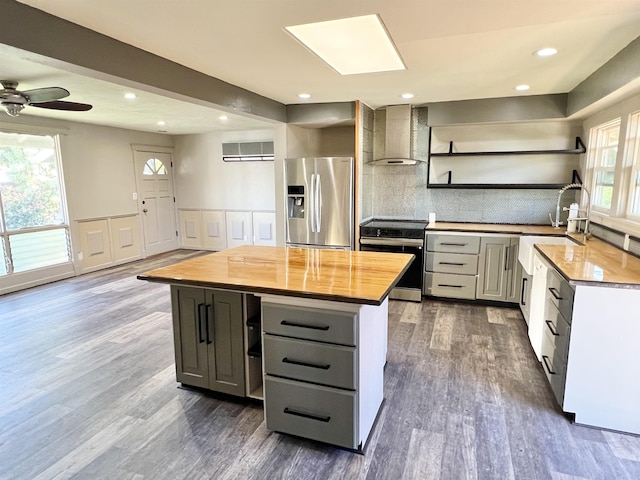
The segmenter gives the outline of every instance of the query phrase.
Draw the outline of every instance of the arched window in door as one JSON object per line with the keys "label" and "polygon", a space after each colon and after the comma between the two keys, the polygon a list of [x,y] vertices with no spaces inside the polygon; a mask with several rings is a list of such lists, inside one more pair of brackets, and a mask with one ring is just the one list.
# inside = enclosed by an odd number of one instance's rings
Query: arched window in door
{"label": "arched window in door", "polygon": [[150,158],[146,163],[143,170],[143,175],[167,175],[168,173],[167,169],[162,161],[156,158]]}

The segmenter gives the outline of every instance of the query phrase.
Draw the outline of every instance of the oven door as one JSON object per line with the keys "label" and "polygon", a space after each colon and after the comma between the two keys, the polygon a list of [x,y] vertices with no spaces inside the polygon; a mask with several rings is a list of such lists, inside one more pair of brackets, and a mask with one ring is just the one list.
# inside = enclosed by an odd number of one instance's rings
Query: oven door
{"label": "oven door", "polygon": [[422,298],[423,268],[423,253],[424,241],[419,239],[381,238],[374,238],[362,237],[360,240],[360,250],[365,251],[385,252],[394,253],[406,253],[413,254],[415,257],[406,271],[390,294],[388,298],[416,301],[420,302]]}

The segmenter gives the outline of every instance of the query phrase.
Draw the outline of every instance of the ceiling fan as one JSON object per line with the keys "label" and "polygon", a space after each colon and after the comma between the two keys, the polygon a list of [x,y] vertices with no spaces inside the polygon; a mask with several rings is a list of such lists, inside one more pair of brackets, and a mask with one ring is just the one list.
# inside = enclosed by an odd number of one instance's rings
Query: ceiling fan
{"label": "ceiling fan", "polygon": [[70,95],[70,92],[63,88],[57,87],[51,87],[34,89],[22,91],[17,90],[18,82],[6,80],[0,80],[3,88],[0,92],[0,103],[4,108],[7,114],[13,117],[17,117],[26,106],[32,106],[36,107],[56,110],[79,111],[87,111],[91,109],[93,105],[59,100]]}

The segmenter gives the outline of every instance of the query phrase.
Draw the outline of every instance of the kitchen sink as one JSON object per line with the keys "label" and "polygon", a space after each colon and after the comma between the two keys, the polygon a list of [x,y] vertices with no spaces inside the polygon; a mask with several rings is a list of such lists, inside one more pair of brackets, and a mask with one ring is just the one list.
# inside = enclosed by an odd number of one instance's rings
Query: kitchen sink
{"label": "kitchen sink", "polygon": [[533,275],[534,269],[534,252],[535,254],[534,244],[544,244],[567,245],[577,245],[577,243],[565,236],[521,236],[519,244],[518,259],[521,264],[528,275]]}

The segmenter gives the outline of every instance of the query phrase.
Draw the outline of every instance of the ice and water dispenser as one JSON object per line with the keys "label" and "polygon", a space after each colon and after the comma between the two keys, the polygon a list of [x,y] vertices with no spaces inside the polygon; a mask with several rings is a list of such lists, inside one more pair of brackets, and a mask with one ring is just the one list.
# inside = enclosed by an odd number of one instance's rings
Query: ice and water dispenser
{"label": "ice and water dispenser", "polygon": [[288,188],[288,196],[287,200],[288,210],[288,218],[305,218],[305,204],[304,185],[289,185]]}

